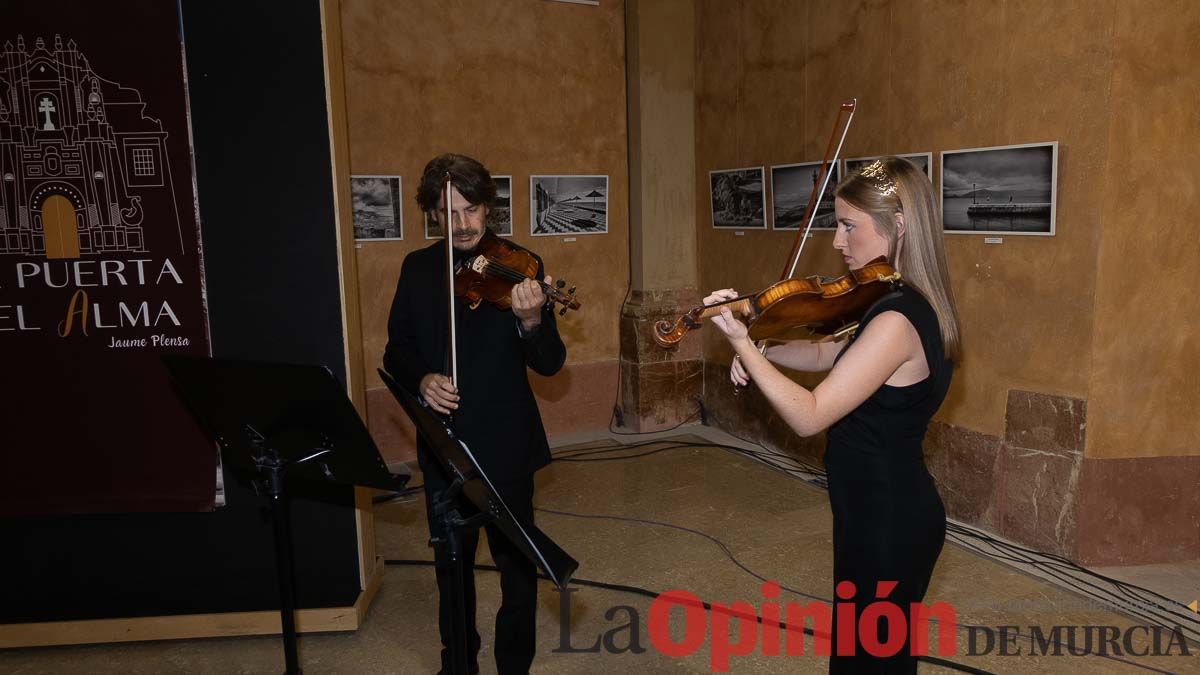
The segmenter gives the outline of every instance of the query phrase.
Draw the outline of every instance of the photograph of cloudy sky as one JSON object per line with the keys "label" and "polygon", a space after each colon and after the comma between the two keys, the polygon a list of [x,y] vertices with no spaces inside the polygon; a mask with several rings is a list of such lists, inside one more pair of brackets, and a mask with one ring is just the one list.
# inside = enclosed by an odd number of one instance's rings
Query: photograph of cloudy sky
{"label": "photograph of cloudy sky", "polygon": [[357,240],[379,240],[402,239],[402,219],[401,178],[397,176],[351,176],[351,183],[354,235]]}
{"label": "photograph of cloudy sky", "polygon": [[947,233],[992,233],[1046,235],[1054,235],[1057,142],[1049,143],[942,152],[941,157],[942,206],[944,228]]}

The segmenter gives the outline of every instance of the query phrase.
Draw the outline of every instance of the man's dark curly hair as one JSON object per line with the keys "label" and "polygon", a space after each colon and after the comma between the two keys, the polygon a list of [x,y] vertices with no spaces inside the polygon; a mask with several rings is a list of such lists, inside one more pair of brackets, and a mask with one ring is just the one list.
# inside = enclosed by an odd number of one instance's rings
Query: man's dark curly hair
{"label": "man's dark curly hair", "polygon": [[490,209],[494,205],[497,193],[495,184],[489,171],[479,162],[473,158],[462,155],[447,153],[432,159],[425,167],[416,197],[417,202],[422,211],[433,213],[444,206],[442,192],[448,171],[455,188],[473,205],[483,204]]}

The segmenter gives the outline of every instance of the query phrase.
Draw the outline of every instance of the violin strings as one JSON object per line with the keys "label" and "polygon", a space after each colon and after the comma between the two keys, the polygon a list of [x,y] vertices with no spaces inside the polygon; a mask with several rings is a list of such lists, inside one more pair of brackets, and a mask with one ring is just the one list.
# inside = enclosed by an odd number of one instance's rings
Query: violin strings
{"label": "violin strings", "polygon": [[[529,278],[519,272],[502,264],[492,261],[488,261],[484,269],[485,274],[515,282],[519,282]],[[539,280],[536,282],[544,289],[557,299],[561,294],[559,290],[550,286]]]}
{"label": "violin strings", "polygon": [[484,269],[484,273],[491,276],[505,279],[511,281],[518,282],[524,280],[526,277],[518,272],[501,264],[489,261]]}

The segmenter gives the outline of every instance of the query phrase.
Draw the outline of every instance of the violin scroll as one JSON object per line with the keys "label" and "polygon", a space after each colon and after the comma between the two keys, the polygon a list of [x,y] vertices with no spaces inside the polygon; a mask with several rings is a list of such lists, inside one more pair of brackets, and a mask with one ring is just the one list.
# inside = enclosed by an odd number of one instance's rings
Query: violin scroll
{"label": "violin scroll", "polygon": [[727,307],[733,312],[753,322],[754,313],[753,297],[739,297],[724,302],[694,308],[680,317],[673,323],[666,320],[660,320],[655,323],[653,335],[655,341],[660,347],[669,349],[675,347],[689,331],[699,328],[703,325],[704,320],[719,314],[723,308]]}
{"label": "violin scroll", "polygon": [[665,319],[659,320],[654,324],[653,335],[656,344],[665,349],[674,348],[689,331],[699,327],[697,317],[702,308],[695,308],[680,317],[673,323]]}

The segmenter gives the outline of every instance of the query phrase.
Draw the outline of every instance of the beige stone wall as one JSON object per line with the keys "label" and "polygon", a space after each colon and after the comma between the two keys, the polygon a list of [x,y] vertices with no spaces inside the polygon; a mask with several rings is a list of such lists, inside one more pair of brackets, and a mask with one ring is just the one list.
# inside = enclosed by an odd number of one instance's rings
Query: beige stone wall
{"label": "beige stone wall", "polygon": [[629,0],[626,8],[626,57],[630,162],[631,247],[632,289],[662,291],[696,288],[695,241],[695,79],[694,45],[695,3],[691,0]]}
{"label": "beige stone wall", "polygon": [[[729,286],[752,292],[778,279],[794,234],[746,230],[744,237],[709,227],[708,170],[820,160],[840,101],[857,96],[859,108],[843,156],[932,151],[946,150],[1057,140],[1059,148],[1056,237],[1005,237],[1001,245],[986,245],[981,236],[949,236],[946,248],[962,321],[965,354],[939,421],[996,437],[1003,436],[1008,391],[1020,390],[1089,400],[1088,456],[1199,455],[1196,388],[1186,378],[1200,364],[1194,292],[1170,287],[1200,251],[1188,217],[1200,171],[1188,153],[1198,130],[1196,32],[1200,9],[1192,3],[1032,2],[851,1],[794,3],[784,0],[700,1],[697,10],[697,200],[700,290]],[[801,259],[800,273],[841,274],[842,263],[830,252],[831,234],[814,235]],[[727,361],[724,342],[708,331],[706,356]]]}
{"label": "beige stone wall", "polygon": [[1200,318],[1200,296],[1193,287],[1195,267],[1200,259],[1200,240],[1195,219],[1200,198],[1200,163],[1196,162],[1200,136],[1200,4],[1178,1],[1117,3],[1109,18],[1113,28],[1109,123],[1107,128],[1108,170],[1097,180],[1103,223],[1097,266],[1095,327],[1089,397],[1093,414],[1089,419],[1087,454],[1099,458],[1200,455],[1200,416],[1195,411],[1200,398]]}
{"label": "beige stone wall", "polygon": [[[1185,1],[942,2],[938,0],[856,0],[852,1],[696,0],[695,7],[695,231],[699,290],[731,286],[744,291],[761,289],[779,277],[793,233],[714,231],[709,225],[708,170],[819,160],[841,100],[857,96],[859,107],[843,155],[946,150],[1057,139],[1060,151],[1056,237],[1006,237],[1001,245],[988,245],[978,236],[950,236],[947,252],[963,322],[965,356],[938,421],[995,438],[1004,436],[1007,397],[1014,389],[1088,401],[1087,458],[1200,455],[1195,387],[1187,379],[1198,364],[1194,293],[1182,282],[1200,246],[1187,218],[1200,174],[1188,152],[1198,130],[1197,43],[1200,7]],[[366,383],[371,387],[386,338],[387,307],[404,254],[426,244],[412,197],[420,168],[435,153],[453,149],[477,156],[499,173],[513,174],[516,239],[543,254],[550,270],[579,284],[586,309],[562,322],[572,365],[616,360],[619,312],[630,273],[626,133],[624,3],[604,2],[599,8],[533,0],[507,2],[343,0],[342,11],[352,172],[405,176],[405,242],[366,244],[357,251]],[[527,235],[529,173],[589,172],[610,174],[610,235],[575,241]],[[826,232],[811,239],[799,267],[801,273],[837,274],[843,271]],[[664,181],[679,172],[667,158],[649,153],[641,184],[666,206]],[[688,245],[677,231],[646,222],[640,235],[647,255]],[[689,286],[687,266],[657,268],[637,259],[635,274],[652,273],[647,286]],[[696,336],[709,360],[728,360],[723,341],[708,330]],[[666,104],[645,111],[646,130],[670,128]],[[644,76],[639,84],[669,103],[673,93]],[[673,212],[645,209],[647,220],[665,221]],[[662,49],[685,49],[664,39]]]}

